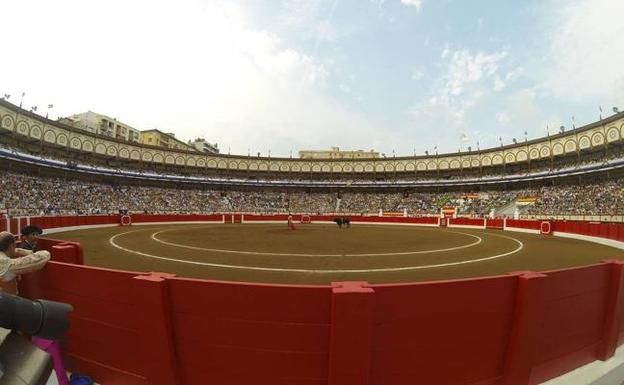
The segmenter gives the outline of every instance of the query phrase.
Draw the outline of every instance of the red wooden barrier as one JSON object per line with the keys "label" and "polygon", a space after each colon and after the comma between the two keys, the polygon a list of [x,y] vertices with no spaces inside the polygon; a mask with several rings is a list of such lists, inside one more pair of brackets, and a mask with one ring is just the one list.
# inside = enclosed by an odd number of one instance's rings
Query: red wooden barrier
{"label": "red wooden barrier", "polygon": [[133,317],[137,310],[136,304],[132,297],[132,279],[137,273],[126,272],[54,262],[50,262],[45,269],[40,272],[24,275],[20,283],[20,293],[30,298],[43,298],[70,303],[75,307],[70,317],[71,326],[63,346],[70,367],[74,370],[94,376],[99,383],[112,384],[147,384],[144,377],[146,362],[137,354],[138,339],[137,330],[145,325],[136,325]]}
{"label": "red wooden barrier", "polygon": [[375,328],[373,334],[373,363],[371,384],[377,385],[420,384],[447,384],[492,383],[501,377],[508,338],[513,316],[516,281],[513,277],[503,276],[481,279],[390,285],[371,285],[375,293]]}
{"label": "red wooden barrier", "polygon": [[170,311],[171,305],[169,299],[166,277],[174,277],[170,274],[150,274],[152,275],[134,277],[132,284],[133,290],[131,296],[137,307],[134,312],[138,336],[138,344],[135,348],[136,354],[142,356],[145,363],[145,376],[148,383],[155,385],[167,385],[179,383],[179,364],[175,350],[175,345]]}
{"label": "red wooden barrier", "polygon": [[474,226],[483,228],[485,225],[485,219],[463,218],[449,218],[448,223],[450,225],[451,225]]}
{"label": "red wooden barrier", "polygon": [[374,290],[365,282],[343,282],[333,284],[332,297],[329,356],[328,385],[357,384],[369,384],[372,361],[374,306]]}
{"label": "red wooden barrier", "polygon": [[[177,278],[166,274],[140,274],[51,261],[43,271],[23,276],[19,290],[26,296],[69,302],[75,307],[64,348],[71,369],[92,375],[102,384],[236,384],[240,383],[318,385],[399,385],[421,383],[537,384],[597,359],[608,359],[624,340],[624,262],[611,261],[598,265],[546,272],[450,281],[387,285],[368,285],[364,283],[341,283],[330,286],[297,286],[229,283]],[[38,246],[52,251],[53,259],[82,263],[82,250],[79,244],[41,238]],[[621,225],[603,224],[583,227],[580,223],[553,222],[556,231],[582,230],[617,238],[623,235]],[[75,225],[112,220],[113,216],[66,222]],[[383,220],[415,220],[419,218],[365,217]],[[195,220],[200,216],[180,216],[176,219]]]}
{"label": "red wooden barrier", "polygon": [[486,219],[486,228],[491,229],[503,229],[504,227],[504,219],[488,219],[490,218]]}
{"label": "red wooden barrier", "polygon": [[175,337],[175,353],[179,357],[180,384],[298,384],[327,385],[328,373],[330,330],[331,286],[293,286],[240,284],[173,278],[169,281],[169,290],[173,333]]}
{"label": "red wooden barrier", "polygon": [[533,364],[540,336],[540,325],[544,310],[544,282],[547,275],[531,272],[511,273],[518,278],[512,324],[505,359],[501,384],[505,385],[520,384],[526,384],[530,382]]}
{"label": "red wooden barrier", "polygon": [[535,230],[540,230],[541,222],[543,221],[529,220],[523,220],[507,219],[506,224],[507,227],[516,228],[521,228]]}

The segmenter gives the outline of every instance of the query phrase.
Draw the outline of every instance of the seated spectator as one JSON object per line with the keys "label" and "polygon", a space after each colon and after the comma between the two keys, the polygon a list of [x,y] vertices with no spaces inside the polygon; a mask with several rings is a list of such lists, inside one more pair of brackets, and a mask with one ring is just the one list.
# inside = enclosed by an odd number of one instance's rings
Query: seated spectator
{"label": "seated spectator", "polygon": [[41,228],[35,225],[30,225],[21,229],[22,241],[20,248],[26,250],[34,251],[36,247],[38,236],[42,234],[43,232]]}
{"label": "seated spectator", "polygon": [[17,275],[33,272],[43,268],[50,258],[50,253],[44,250],[35,252],[28,250],[17,248],[15,238],[11,233],[4,231],[0,233],[0,280],[7,282],[13,281]]}

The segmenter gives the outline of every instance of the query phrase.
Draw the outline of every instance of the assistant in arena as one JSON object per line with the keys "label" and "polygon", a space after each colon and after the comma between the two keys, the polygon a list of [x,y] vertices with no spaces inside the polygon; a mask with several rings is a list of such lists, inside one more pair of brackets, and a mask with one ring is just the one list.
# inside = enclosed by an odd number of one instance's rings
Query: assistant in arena
{"label": "assistant in arena", "polygon": [[20,246],[21,249],[34,251],[35,250],[38,238],[43,232],[41,228],[35,225],[29,225],[21,229],[22,242]]}

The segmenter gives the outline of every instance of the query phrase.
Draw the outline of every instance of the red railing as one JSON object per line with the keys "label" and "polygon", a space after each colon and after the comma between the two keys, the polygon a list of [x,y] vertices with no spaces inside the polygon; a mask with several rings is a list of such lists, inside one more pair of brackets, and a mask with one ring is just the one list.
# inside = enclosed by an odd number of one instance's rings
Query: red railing
{"label": "red railing", "polygon": [[[364,282],[346,282],[325,286],[297,286],[223,282],[178,278],[170,274],[129,272],[82,266],[82,249],[75,243],[42,239],[40,245],[52,251],[53,259],[43,271],[24,276],[19,287],[23,295],[72,303],[75,308],[64,347],[71,369],[94,376],[98,382],[108,384],[215,384],[398,385],[418,383],[437,384],[536,384],[598,359],[608,359],[624,341],[624,318],[620,317],[624,300],[621,288],[624,283],[623,263],[613,261],[590,266],[539,273],[522,273],[484,278],[403,284],[371,285]],[[589,233],[615,236],[599,227],[565,224]],[[382,221],[415,218],[378,218]]]}
{"label": "red railing", "polygon": [[507,219],[506,222],[506,227],[517,228],[527,229],[534,230],[540,230],[542,221],[530,220],[523,220]]}
{"label": "red railing", "polygon": [[448,224],[451,226],[453,225],[470,226],[481,227],[482,229],[485,225],[485,219],[471,218],[449,218]]}

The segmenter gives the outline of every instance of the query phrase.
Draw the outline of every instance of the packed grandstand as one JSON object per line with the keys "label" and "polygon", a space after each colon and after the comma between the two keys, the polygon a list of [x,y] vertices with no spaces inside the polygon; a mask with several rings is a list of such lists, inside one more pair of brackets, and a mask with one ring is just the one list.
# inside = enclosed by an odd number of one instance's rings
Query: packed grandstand
{"label": "packed grandstand", "polygon": [[608,215],[616,218],[624,213],[624,147],[621,136],[624,128],[620,114],[569,132],[505,147],[465,153],[357,161],[306,161],[280,158],[270,159],[223,155],[202,156],[116,140],[82,132],[24,110],[5,101],[0,101],[0,153],[2,178],[11,188],[0,191],[0,212],[11,216],[30,215],[101,214],[115,213],[122,209],[144,213],[337,213],[376,214],[380,212],[399,212],[409,216],[439,215],[443,207],[454,207],[458,216],[490,216],[502,217],[521,216],[563,217]]}
{"label": "packed grandstand", "polygon": [[144,213],[221,213],[238,212],[261,213],[340,213],[374,214],[380,212],[405,212],[409,215],[438,215],[442,207],[453,206],[458,208],[458,214],[481,217],[487,216],[521,200],[529,200],[522,213],[549,216],[558,215],[584,215],[619,214],[624,206],[624,179],[620,179],[580,185],[572,184],[503,190],[451,192],[388,192],[384,191],[352,192],[321,192],[261,190],[226,190],[185,187],[157,187],[123,183],[123,180],[105,183],[65,176],[35,176],[2,170],[1,177],[12,188],[0,190],[0,204],[4,211],[12,216],[39,215],[113,214],[122,209]]}

